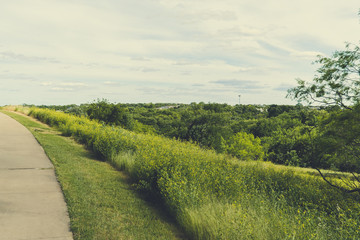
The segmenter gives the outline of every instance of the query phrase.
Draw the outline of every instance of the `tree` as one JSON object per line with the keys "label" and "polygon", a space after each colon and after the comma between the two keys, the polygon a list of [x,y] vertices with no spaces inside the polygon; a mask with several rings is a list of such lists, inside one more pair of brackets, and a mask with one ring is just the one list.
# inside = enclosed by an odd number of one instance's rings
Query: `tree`
{"label": "tree", "polygon": [[337,112],[333,112],[330,118],[323,122],[321,128],[322,135],[317,140],[321,148],[317,148],[323,152],[323,164],[327,164],[341,171],[360,173],[360,127],[359,123],[360,119],[360,105],[355,105],[352,110],[348,110],[348,109]]}
{"label": "tree", "polygon": [[238,133],[234,135],[228,140],[227,153],[228,153],[240,159],[245,160],[262,160],[264,155],[264,153],[263,149],[261,145],[261,141],[259,138],[255,138],[254,135],[243,132],[238,132]]}
{"label": "tree", "polygon": [[91,119],[96,119],[103,122],[107,124],[111,124],[120,126],[127,129],[132,130],[134,129],[134,120],[127,107],[123,106],[120,104],[116,104],[116,105],[108,102],[108,101],[104,99],[102,100],[98,100],[98,102],[91,103],[87,108],[86,112],[87,112],[88,117]]}
{"label": "tree", "polygon": [[[346,44],[346,49],[342,51],[337,51],[330,57],[318,57],[317,63],[321,64],[313,81],[309,83],[299,79],[297,80],[298,86],[288,90],[288,97],[310,103],[316,103],[328,106],[340,106],[340,110],[333,112],[329,119],[323,122],[321,133],[318,137],[314,139],[311,159],[312,165],[326,182],[332,186],[347,192],[360,192],[360,179],[359,175],[360,169],[360,129],[358,125],[360,117],[360,47],[355,45]],[[330,177],[322,172],[319,168],[328,165],[335,167],[339,170],[349,171],[351,176],[340,174],[335,174],[337,177]]]}
{"label": "tree", "polygon": [[360,47],[348,43],[346,46],[346,50],[341,51],[337,51],[330,57],[318,56],[318,60],[314,62],[323,65],[317,70],[317,74],[311,83],[305,81],[300,79],[297,79],[298,86],[288,90],[288,97],[302,101],[305,101],[311,104],[314,103],[329,105],[340,105],[342,108],[351,109],[350,105],[359,103],[360,87]]}
{"label": "tree", "polygon": [[297,106],[283,105],[279,105],[273,104],[269,106],[267,110],[269,119],[271,117],[275,117],[285,112],[290,112],[290,111],[295,109],[296,107]]}
{"label": "tree", "polygon": [[223,147],[223,139],[227,139],[230,134],[231,136],[231,129],[229,125],[230,119],[230,115],[226,113],[218,113],[210,111],[204,111],[193,119],[192,120],[187,130],[186,136],[185,140],[190,140],[196,142],[200,145],[206,147],[212,148],[219,152],[223,152],[222,145]]}
{"label": "tree", "polygon": [[89,105],[86,111],[87,115],[90,119],[96,119],[103,122],[108,123],[109,121],[109,119],[112,113],[112,108],[111,110],[110,103],[105,99],[101,99],[103,100],[98,99],[97,102],[94,102]]}

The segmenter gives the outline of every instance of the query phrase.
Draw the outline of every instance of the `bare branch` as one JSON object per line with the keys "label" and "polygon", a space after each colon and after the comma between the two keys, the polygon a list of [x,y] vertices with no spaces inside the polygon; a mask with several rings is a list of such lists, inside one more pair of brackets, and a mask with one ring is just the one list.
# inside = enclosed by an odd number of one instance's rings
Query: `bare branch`
{"label": "bare branch", "polygon": [[330,186],[335,188],[341,191],[348,193],[360,192],[360,188],[358,187],[355,188],[350,190],[339,186],[334,184],[327,179],[323,174],[320,169],[316,168],[315,168],[319,173],[325,182],[329,184]]}
{"label": "bare branch", "polygon": [[351,173],[356,180],[356,181],[360,183],[360,181],[358,177],[359,176],[356,176],[354,172],[351,172]]}

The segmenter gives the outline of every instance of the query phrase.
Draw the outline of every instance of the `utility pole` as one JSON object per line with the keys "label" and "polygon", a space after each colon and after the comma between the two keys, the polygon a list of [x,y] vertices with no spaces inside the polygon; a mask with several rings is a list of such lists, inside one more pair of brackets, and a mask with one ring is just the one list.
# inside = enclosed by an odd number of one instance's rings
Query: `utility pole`
{"label": "utility pole", "polygon": [[239,106],[241,103],[241,95],[238,95],[239,99]]}

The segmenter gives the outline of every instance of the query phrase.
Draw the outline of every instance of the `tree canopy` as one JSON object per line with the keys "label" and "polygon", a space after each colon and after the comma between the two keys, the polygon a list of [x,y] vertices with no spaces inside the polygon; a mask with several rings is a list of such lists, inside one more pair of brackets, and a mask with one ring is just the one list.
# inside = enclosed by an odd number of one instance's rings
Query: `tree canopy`
{"label": "tree canopy", "polygon": [[[342,51],[337,51],[330,57],[318,57],[317,63],[321,64],[317,71],[317,74],[311,82],[306,82],[300,79],[297,80],[298,86],[288,90],[288,97],[302,101],[330,106],[336,105],[340,107],[339,111],[334,111],[326,120],[322,121],[317,137],[311,138],[312,144],[312,150],[309,158],[312,166],[318,171],[325,181],[332,186],[348,192],[360,192],[360,160],[359,156],[360,152],[360,131],[359,127],[360,111],[360,47],[352,44],[346,44],[346,49]],[[339,185],[339,180],[348,179],[350,178],[341,176],[336,180],[328,177],[320,171],[320,167],[331,168],[338,170],[350,172],[353,178],[349,181],[343,181]]]}
{"label": "tree canopy", "polygon": [[344,108],[351,109],[351,105],[359,103],[360,91],[360,47],[353,44],[348,43],[345,50],[339,51],[335,51],[331,57],[318,56],[318,60],[315,61],[315,63],[321,64],[312,82],[307,82],[301,79],[297,79],[298,86],[288,90],[288,97],[313,104],[312,103],[331,105],[338,105]]}

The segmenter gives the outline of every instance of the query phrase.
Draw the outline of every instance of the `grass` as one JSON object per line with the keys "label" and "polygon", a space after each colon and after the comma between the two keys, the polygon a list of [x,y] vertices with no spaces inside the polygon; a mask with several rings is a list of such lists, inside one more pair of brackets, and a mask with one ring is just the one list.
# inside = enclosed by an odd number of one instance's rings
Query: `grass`
{"label": "grass", "polygon": [[214,152],[202,149],[192,144],[150,135],[133,133],[120,128],[105,125],[85,118],[81,118],[58,112],[33,108],[31,114],[42,121],[57,127],[65,135],[72,136],[78,141],[84,144],[105,161],[111,163],[119,170],[125,170],[138,188],[163,201],[164,205],[191,238],[196,239],[320,239],[358,239],[360,232],[360,195],[348,195],[330,187],[317,176],[309,172],[258,161],[239,161]]}
{"label": "grass", "polygon": [[39,123],[28,117],[9,112],[4,112],[18,121],[30,130],[42,146],[54,165],[55,166],[56,174],[62,188],[68,208],[71,224],[71,229],[74,235],[74,239],[181,239],[186,238],[181,232],[173,223],[172,219],[167,216],[158,204],[144,200],[133,188],[129,179],[123,172],[116,171],[110,164],[97,160],[95,156],[80,145],[70,138],[64,137],[46,125]]}

